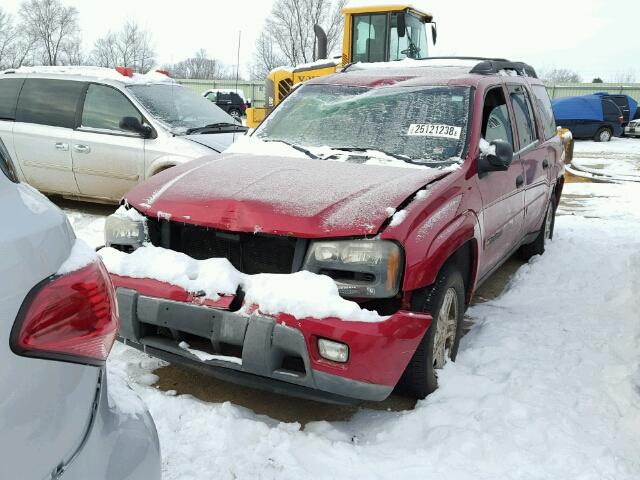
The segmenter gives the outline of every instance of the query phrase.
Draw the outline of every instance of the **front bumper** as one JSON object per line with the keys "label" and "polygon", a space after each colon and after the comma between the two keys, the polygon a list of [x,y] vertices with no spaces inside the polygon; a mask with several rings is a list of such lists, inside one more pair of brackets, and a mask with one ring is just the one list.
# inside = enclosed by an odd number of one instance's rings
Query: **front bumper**
{"label": "front bumper", "polygon": [[631,127],[627,126],[624,130],[624,135],[629,136],[640,137],[640,126],[636,127]]}
{"label": "front bumper", "polygon": [[[216,303],[199,301],[178,288],[155,281],[112,276],[116,287],[121,326],[120,331],[121,339],[127,344],[173,363],[181,363],[229,381],[280,393],[338,403],[351,403],[364,400],[382,401],[391,393],[431,322],[430,315],[399,311],[381,322],[372,323],[347,321],[335,318],[319,319],[308,318],[301,320],[285,314],[268,316],[255,312],[249,317],[230,310],[233,301],[224,298]],[[329,361],[319,355],[317,344],[318,338],[326,338],[348,344],[350,352],[349,361],[343,364]],[[179,346],[184,339],[197,350],[206,350],[207,356],[198,355]]]}

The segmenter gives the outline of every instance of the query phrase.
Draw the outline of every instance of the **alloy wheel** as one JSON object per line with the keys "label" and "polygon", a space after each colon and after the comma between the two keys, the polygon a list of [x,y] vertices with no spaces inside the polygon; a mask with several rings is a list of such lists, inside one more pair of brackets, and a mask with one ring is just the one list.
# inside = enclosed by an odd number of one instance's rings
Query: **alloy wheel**
{"label": "alloy wheel", "polygon": [[436,369],[442,368],[451,356],[451,351],[455,341],[457,327],[458,311],[458,296],[454,288],[449,288],[445,293],[442,305],[439,312],[434,340],[433,355],[433,364]]}

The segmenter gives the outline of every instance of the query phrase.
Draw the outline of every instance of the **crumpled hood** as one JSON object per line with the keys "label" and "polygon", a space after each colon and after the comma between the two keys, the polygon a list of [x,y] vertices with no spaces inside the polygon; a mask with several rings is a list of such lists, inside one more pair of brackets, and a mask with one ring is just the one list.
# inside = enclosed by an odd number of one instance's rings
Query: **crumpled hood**
{"label": "crumpled hood", "polygon": [[228,148],[236,139],[245,134],[242,132],[222,132],[218,133],[210,133],[200,134],[184,135],[183,138],[210,148],[218,152],[222,152]]}
{"label": "crumpled hood", "polygon": [[388,209],[397,207],[408,197],[428,183],[448,173],[441,170],[391,167],[299,158],[261,156],[242,154],[225,154],[216,158],[205,157],[165,171],[131,190],[127,196],[128,203],[149,216],[233,231],[270,233],[310,238],[333,236],[367,235],[376,233],[389,216]]}

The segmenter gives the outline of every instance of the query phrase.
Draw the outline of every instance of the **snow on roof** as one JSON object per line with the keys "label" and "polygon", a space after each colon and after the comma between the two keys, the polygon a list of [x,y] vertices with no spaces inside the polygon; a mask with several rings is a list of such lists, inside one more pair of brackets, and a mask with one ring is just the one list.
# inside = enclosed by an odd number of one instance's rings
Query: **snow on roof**
{"label": "snow on roof", "polygon": [[101,80],[105,80],[116,81],[124,83],[177,83],[173,79],[162,73],[152,70],[145,74],[133,73],[132,78],[121,74],[116,69],[93,66],[36,66],[28,67],[24,66],[19,68],[5,70],[0,73],[5,74],[29,74],[62,75],[90,77]]}
{"label": "snow on roof", "polygon": [[278,67],[273,70],[282,69],[292,72],[295,70],[306,69],[310,69],[315,67],[326,66],[336,66],[341,64],[341,57],[330,58],[320,59],[315,61],[297,65],[295,66],[286,66]]}
{"label": "snow on roof", "polygon": [[213,92],[217,92],[225,94],[234,93],[238,94],[243,100],[245,99],[244,92],[241,88],[235,89],[213,88],[215,89],[208,89],[203,92],[203,96]]}
{"label": "snow on roof", "polygon": [[478,64],[481,60],[451,59],[445,59],[439,58],[415,60],[410,58],[406,58],[401,60],[385,62],[357,63],[350,66],[348,71],[367,70],[398,69],[432,67],[462,67],[471,69]]}

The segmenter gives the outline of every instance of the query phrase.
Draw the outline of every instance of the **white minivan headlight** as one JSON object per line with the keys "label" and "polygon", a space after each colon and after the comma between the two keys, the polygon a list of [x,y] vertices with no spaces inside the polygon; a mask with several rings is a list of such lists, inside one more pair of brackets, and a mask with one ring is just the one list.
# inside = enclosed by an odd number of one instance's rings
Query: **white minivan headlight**
{"label": "white minivan headlight", "polygon": [[387,298],[395,296],[399,289],[403,266],[403,254],[400,246],[391,241],[379,240],[357,239],[351,240],[314,241],[310,245],[305,260],[303,268],[314,273],[327,275],[334,279],[341,295],[350,297],[365,298]]}
{"label": "white minivan headlight", "polygon": [[129,213],[130,211],[123,212],[123,207],[120,207],[117,212],[107,217],[105,224],[105,244],[107,247],[112,246],[119,246],[126,247],[127,250],[133,250],[139,247],[146,241],[145,224],[145,220],[143,216],[136,211]]}

